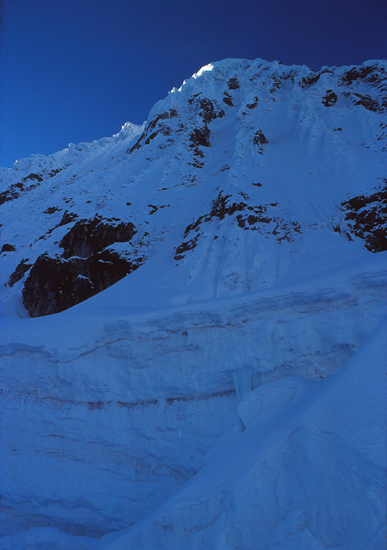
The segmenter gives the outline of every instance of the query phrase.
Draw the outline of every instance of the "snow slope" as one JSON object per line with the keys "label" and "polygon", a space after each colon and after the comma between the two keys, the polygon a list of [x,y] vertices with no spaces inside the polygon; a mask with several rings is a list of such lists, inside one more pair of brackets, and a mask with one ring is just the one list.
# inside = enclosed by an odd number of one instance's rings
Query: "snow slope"
{"label": "snow slope", "polygon": [[[325,68],[316,74],[305,68],[261,61],[227,60],[207,66],[153,107],[147,122],[141,128],[127,123],[115,137],[69,148],[50,157],[34,156],[1,171],[0,398],[0,517],[2,522],[0,548],[287,548],[381,549],[385,516],[385,353],[383,335],[387,301],[385,235],[386,61],[370,61],[359,67]],[[36,293],[42,301],[64,282],[56,273],[69,268],[82,290],[104,281],[104,290],[52,315],[28,307]],[[94,266],[118,260],[136,263],[136,269],[116,282]],[[43,254],[52,264],[44,287],[37,268]],[[119,238],[119,224],[134,224],[134,236]],[[100,246],[95,245],[94,224],[98,223]],[[83,246],[68,245],[75,233]]]}
{"label": "snow slope", "polygon": [[[124,293],[125,307],[153,308],[244,293],[320,272],[321,267],[368,256],[364,243],[375,251],[386,250],[386,242],[375,249],[371,238],[379,230],[385,234],[385,217],[372,211],[377,192],[385,199],[386,97],[386,63],[382,61],[367,62],[361,67],[324,68],[317,75],[305,67],[290,67],[262,61],[226,60],[206,67],[154,106],[143,128],[128,124],[113,138],[73,146],[50,157],[36,156],[16,162],[13,169],[2,169],[3,191],[0,195],[2,248],[0,298],[4,316],[24,315],[20,300],[29,269],[43,253],[55,258],[64,257],[62,240],[77,221],[93,219],[97,214],[106,220],[117,220],[134,225],[136,232],[130,242],[114,242],[108,247],[132,262],[140,261],[144,264],[130,276],[132,292]],[[372,197],[357,211],[349,211],[344,204],[357,197]],[[371,221],[365,216],[366,205],[371,209]],[[17,212],[28,212],[21,223]],[[155,269],[158,274],[158,285],[153,285]]]}
{"label": "snow slope", "polygon": [[214,548],[259,548],[297,550],[301,548],[383,549],[386,539],[385,509],[386,483],[386,447],[385,432],[387,412],[386,392],[387,318],[372,336],[343,368],[325,381],[312,382],[293,376],[259,387],[248,394],[238,405],[239,422],[223,435],[207,456],[206,465],[167,503],[152,516],[120,535],[106,536],[97,547],[115,550],[141,548]]}

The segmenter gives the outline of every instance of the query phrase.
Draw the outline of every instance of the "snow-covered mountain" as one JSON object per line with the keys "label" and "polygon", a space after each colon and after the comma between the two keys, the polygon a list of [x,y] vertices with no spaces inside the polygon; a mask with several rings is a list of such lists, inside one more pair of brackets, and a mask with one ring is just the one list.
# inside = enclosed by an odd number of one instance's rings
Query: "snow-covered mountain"
{"label": "snow-covered mountain", "polygon": [[[286,548],[382,549],[385,488],[385,359],[381,324],[386,314],[387,62],[372,60],[358,67],[326,68],[315,74],[306,67],[232,59],[208,65],[155,105],[143,126],[125,124],[117,136],[75,146],[50,156],[33,155],[0,172],[1,425],[1,513],[4,525],[0,548]],[[129,530],[94,540],[133,525]]]}

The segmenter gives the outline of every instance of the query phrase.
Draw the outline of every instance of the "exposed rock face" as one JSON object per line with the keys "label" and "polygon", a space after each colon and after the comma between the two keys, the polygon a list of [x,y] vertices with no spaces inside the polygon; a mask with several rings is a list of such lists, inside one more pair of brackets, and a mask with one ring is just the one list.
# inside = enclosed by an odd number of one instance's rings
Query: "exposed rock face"
{"label": "exposed rock face", "polygon": [[30,269],[32,264],[28,263],[28,259],[23,258],[21,261],[18,265],[15,270],[10,276],[8,283],[9,286],[12,287],[19,281],[22,279],[26,272]]}
{"label": "exposed rock face", "polygon": [[268,144],[268,141],[262,131],[262,130],[259,129],[255,134],[253,139],[253,143],[257,146],[259,154],[263,154],[264,150],[263,146]]}
{"label": "exposed rock face", "polygon": [[88,220],[83,219],[76,223],[60,242],[60,246],[64,249],[63,258],[69,258],[72,256],[78,256],[82,258],[86,258],[99,251],[116,242],[128,242],[132,237],[135,232],[133,223],[126,223],[116,219],[105,219],[97,215],[94,219]]}
{"label": "exposed rock face", "polygon": [[169,136],[171,132],[170,127],[163,121],[173,118],[177,117],[178,113],[175,109],[171,109],[168,111],[160,114],[150,121],[145,127],[144,131],[136,142],[131,148],[126,151],[127,154],[131,154],[135,151],[139,149],[144,145],[149,145],[152,140],[159,134],[163,136]]}
{"label": "exposed rock face", "polygon": [[[12,185],[7,189],[3,192],[0,193],[0,205],[18,198],[26,191],[31,191],[40,185],[41,182],[43,182],[43,175],[47,177],[52,177],[61,171],[60,169],[55,169],[57,170],[52,170],[48,173],[44,174],[40,174],[31,173],[23,178],[22,180]],[[35,182],[31,184],[30,181]]]}
{"label": "exposed rock face", "polygon": [[341,78],[341,85],[350,85],[359,80],[365,82],[374,87],[380,87],[385,86],[385,72],[384,68],[378,65],[369,65],[365,66],[357,66],[352,68],[344,74]]}
{"label": "exposed rock face", "polygon": [[15,246],[11,244],[5,243],[2,247],[0,253],[1,254],[5,252],[11,252],[16,250]]}
{"label": "exposed rock face", "polygon": [[[131,261],[114,251],[105,248],[117,242],[126,242],[130,240],[135,232],[134,224],[122,222],[117,219],[104,219],[98,215],[91,219],[78,221],[63,238],[59,245],[65,249],[62,256],[58,255],[51,257],[47,254],[43,254],[38,257],[29,274],[24,285],[23,294],[23,303],[31,317],[46,315],[60,312],[85,300],[107,288],[138,268],[143,262],[143,258],[137,258]],[[14,274],[13,280],[24,276],[23,267],[27,270],[30,266],[23,264],[19,272]]]}
{"label": "exposed rock face", "polygon": [[142,263],[142,258],[132,263],[113,251],[105,250],[86,259],[80,258],[65,259],[58,256],[53,258],[45,254],[39,256],[32,268],[30,273],[26,280],[23,291],[23,303],[31,317],[36,317],[61,312],[85,300],[107,288],[138,268]]}
{"label": "exposed rock face", "polygon": [[207,124],[216,119],[221,118],[225,116],[224,110],[220,108],[216,102],[212,101],[207,98],[201,98],[199,101],[200,108],[199,115],[203,120],[204,123]]}
{"label": "exposed rock face", "polygon": [[0,194],[0,206],[6,202],[11,201],[18,198],[22,193],[26,191],[30,191],[36,188],[37,184],[26,185],[22,182],[14,184],[8,189],[1,193]]}
{"label": "exposed rock face", "polygon": [[[197,245],[200,237],[208,231],[202,227],[213,219],[218,218],[220,222],[227,216],[234,216],[235,222],[240,229],[257,231],[262,234],[273,234],[278,242],[285,241],[292,241],[295,235],[301,232],[301,226],[299,222],[295,221],[285,220],[278,216],[274,212],[279,203],[271,203],[264,205],[249,205],[245,202],[238,201],[230,202],[233,198],[231,194],[224,195],[223,192],[219,192],[218,197],[211,202],[211,209],[209,213],[201,216],[185,228],[184,237],[193,237],[189,240],[183,241],[175,250],[174,260],[180,260],[184,258],[184,253],[197,247]],[[250,196],[242,192],[238,194],[248,201]],[[271,215],[268,215],[268,210]]]}
{"label": "exposed rock face", "polygon": [[196,146],[210,147],[210,143],[209,139],[210,135],[210,131],[206,125],[202,128],[195,128],[193,132],[190,137],[190,140],[193,145]]}
{"label": "exposed rock face", "polygon": [[326,94],[323,99],[322,102],[324,105],[324,106],[329,107],[333,106],[337,101],[337,95],[331,90],[327,90]]}
{"label": "exposed rock face", "polygon": [[365,247],[370,251],[374,253],[381,252],[387,250],[387,180],[386,184],[368,196],[364,195],[354,197],[342,204],[343,209],[346,211],[345,218],[349,223],[352,233],[365,241]]}

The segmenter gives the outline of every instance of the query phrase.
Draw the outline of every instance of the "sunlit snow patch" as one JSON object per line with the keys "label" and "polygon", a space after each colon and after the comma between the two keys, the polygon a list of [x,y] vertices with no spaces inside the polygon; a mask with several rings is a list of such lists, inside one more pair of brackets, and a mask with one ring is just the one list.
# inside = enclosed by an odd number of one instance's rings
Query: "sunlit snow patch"
{"label": "sunlit snow patch", "polygon": [[204,72],[213,70],[214,66],[210,63],[202,67],[198,72],[193,75],[193,78],[201,77]]}

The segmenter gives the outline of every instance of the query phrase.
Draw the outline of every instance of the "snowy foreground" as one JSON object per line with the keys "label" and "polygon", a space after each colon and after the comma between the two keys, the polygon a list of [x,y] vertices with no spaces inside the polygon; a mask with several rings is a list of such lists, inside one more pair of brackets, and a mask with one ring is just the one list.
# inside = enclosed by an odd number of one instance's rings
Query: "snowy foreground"
{"label": "snowy foreground", "polygon": [[[3,338],[11,342],[17,329],[19,344],[8,344],[2,378],[13,396],[2,404],[2,457],[3,517],[6,524],[23,529],[50,520],[56,528],[40,527],[0,539],[0,549],[134,548],[184,548],[383,549],[385,544],[386,478],[386,386],[385,253],[372,257],[368,269],[357,264],[299,285],[238,297],[135,316],[116,316],[72,317],[69,310],[54,319],[48,316],[34,321],[34,331],[28,319],[3,324]],[[126,516],[136,523],[131,528],[96,539],[74,534],[87,534],[86,523],[93,537],[124,527]],[[36,345],[54,325],[50,350]],[[346,359],[359,343],[359,333],[369,335],[347,363]],[[326,379],[319,380],[342,362],[346,365]],[[138,366],[128,369],[128,356]]]}
{"label": "snowy foreground", "polygon": [[140,524],[117,535],[106,536],[99,548],[123,549],[128,548],[274,548],[293,549],[353,548],[382,549],[386,542],[386,469],[385,423],[386,415],[386,381],[385,362],[387,354],[386,335],[387,323],[383,322],[367,342],[339,372],[324,381],[312,382],[293,376],[268,384],[251,392],[240,403],[238,408],[239,422],[230,428],[206,456],[206,465],[167,504]]}
{"label": "snowy foreground", "polygon": [[[49,527],[31,529],[21,534],[0,539],[0,549],[64,549],[213,548],[324,549],[384,549],[386,539],[386,446],[385,442],[386,398],[386,322],[384,322],[339,372],[324,380],[311,382],[296,376],[287,377],[256,388],[240,401],[234,423],[210,450],[200,471],[186,483],[161,507],[131,528],[104,537],[99,541],[84,537],[71,536]],[[182,427],[182,436],[174,442],[175,452],[179,454],[188,427],[183,418],[175,433]],[[67,477],[62,480],[62,488],[73,482],[84,483],[83,479],[72,480]],[[61,477],[59,449],[57,444],[57,476]],[[48,463],[40,466],[40,483],[44,484],[44,470]],[[2,470],[9,474],[11,466],[8,462]],[[93,460],[104,461],[98,452]],[[101,499],[101,507],[109,504]],[[153,410],[150,421],[155,421]]]}
{"label": "snowy foreground", "polygon": [[[385,88],[386,62],[374,61],[357,68],[324,68],[317,76],[305,67],[289,67],[263,61],[227,60],[205,67],[153,108],[147,122],[139,128],[127,123],[115,137],[74,146],[49,157],[34,156],[0,171],[1,256],[0,262],[0,550],[325,550],[382,550],[386,548],[386,403],[387,257],[385,238],[386,149]],[[113,261],[131,268],[118,280],[111,277]],[[64,275],[73,277],[67,297]],[[130,228],[124,239],[116,227]],[[76,233],[82,242],[71,242]]]}

